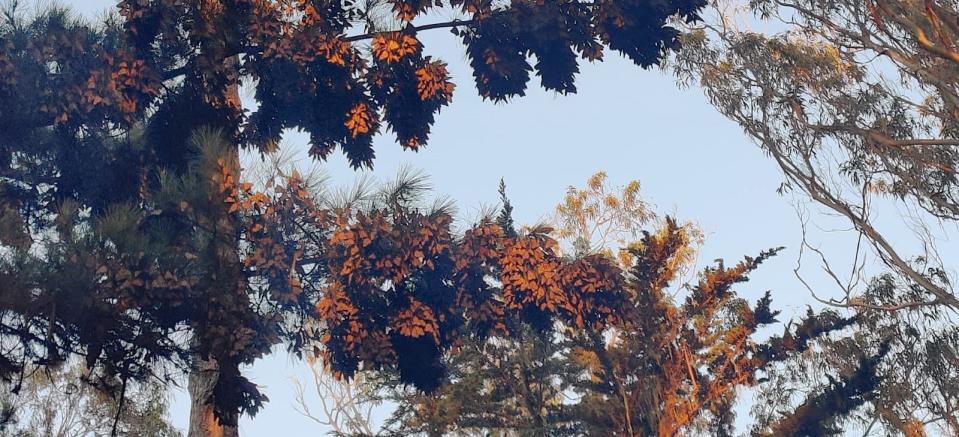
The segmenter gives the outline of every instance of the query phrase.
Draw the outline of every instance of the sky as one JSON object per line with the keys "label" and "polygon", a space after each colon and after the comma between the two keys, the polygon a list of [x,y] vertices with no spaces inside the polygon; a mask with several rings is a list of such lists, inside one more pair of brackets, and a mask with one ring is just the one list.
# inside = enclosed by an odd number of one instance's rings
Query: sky
{"label": "sky", "polygon": [[[734,125],[710,106],[699,88],[681,89],[666,71],[641,69],[610,51],[603,62],[582,65],[577,80],[578,94],[565,96],[541,90],[534,77],[526,96],[502,105],[484,102],[477,94],[461,44],[447,31],[437,30],[422,34],[426,54],[446,60],[457,87],[452,104],[438,115],[428,147],[418,152],[404,151],[388,132],[375,140],[377,155],[371,175],[381,180],[389,179],[404,165],[427,173],[437,193],[454,199],[464,219],[474,218],[483,205],[496,205],[498,181],[504,177],[517,222],[531,224],[547,218],[570,185],[582,187],[589,176],[600,170],[607,171],[611,184],[622,185],[633,179],[640,180],[644,198],[656,205],[658,211],[696,222],[706,231],[707,239],[700,256],[701,266],[721,258],[730,263],[772,247],[783,246],[787,249],[758,269],[738,291],[752,301],[771,289],[774,305],[783,311],[780,320],[785,321],[801,313],[814,300],[793,273],[802,236],[796,208],[797,199],[776,192],[784,178],[776,165]],[[279,351],[245,371],[271,400],[253,420],[244,416],[240,424],[241,435],[315,436],[327,430],[294,411],[293,377],[307,378],[307,366]],[[852,233],[842,232],[844,224],[814,209],[810,243],[844,260]],[[335,184],[348,185],[358,177],[338,151],[328,162],[318,163]],[[183,430],[187,426],[189,403],[184,390],[174,390],[171,421]],[[111,0],[64,0],[90,18],[112,6]],[[308,146],[305,136],[293,134],[284,138],[283,152],[303,156]],[[823,276],[810,271],[811,284],[827,296],[838,292]]]}

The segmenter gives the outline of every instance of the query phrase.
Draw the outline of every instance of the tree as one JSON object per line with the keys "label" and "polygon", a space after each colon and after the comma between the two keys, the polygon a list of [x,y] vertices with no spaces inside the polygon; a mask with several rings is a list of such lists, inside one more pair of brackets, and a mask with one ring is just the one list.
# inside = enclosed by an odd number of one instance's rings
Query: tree
{"label": "tree", "polygon": [[[384,28],[372,17],[380,2],[285,0],[120,0],[118,14],[95,26],[75,19],[60,7],[26,18],[13,6],[6,11],[0,30],[0,217],[5,253],[0,275],[8,285],[0,301],[3,350],[0,373],[5,379],[24,370],[24,362],[48,366],[76,353],[105,380],[144,379],[165,361],[190,369],[191,435],[234,434],[239,413],[255,413],[265,399],[238,370],[284,340],[295,351],[305,346],[304,317],[328,310],[343,302],[338,290],[305,290],[288,271],[322,274],[326,269],[304,262],[292,244],[259,248],[255,218],[266,201],[247,192],[236,157],[240,146],[273,152],[286,129],[301,129],[311,134],[311,155],[322,159],[339,146],[354,166],[372,166],[371,138],[383,128],[393,130],[402,146],[414,150],[426,144],[435,114],[450,101],[453,89],[444,64],[425,55],[417,33],[447,27],[463,40],[480,95],[497,102],[523,94],[533,71],[544,88],[562,93],[574,92],[579,59],[598,60],[607,46],[645,67],[658,63],[666,52],[677,47],[676,30],[665,24],[672,15],[695,21],[701,1],[649,2],[627,0],[534,2],[516,1],[505,4],[472,0],[387,2],[396,19]],[[336,324],[322,335],[335,369],[350,374],[370,359],[377,367],[393,360],[382,347],[384,325],[376,325],[374,339],[355,344],[350,325]],[[338,251],[362,228],[431,226],[444,239],[445,218],[414,216],[391,217],[379,213],[338,224],[329,250]],[[525,309],[555,304],[524,282],[506,297],[508,308]],[[401,357],[418,356],[414,351],[426,347],[428,361],[444,350],[418,336],[394,339]],[[515,253],[538,253],[551,269],[557,266],[545,241],[535,236],[519,240]],[[354,279],[318,244],[309,259],[333,263],[332,281],[349,289]],[[411,22],[440,8],[456,11],[459,19],[417,26]],[[237,90],[244,81],[255,88],[257,109],[249,114],[241,107]],[[503,241],[487,226],[472,234],[482,252],[489,241]],[[428,388],[428,377],[414,374],[401,358],[400,375]],[[408,325],[409,333],[424,330],[448,340],[448,329]],[[579,317],[578,303],[562,301]],[[365,322],[385,324],[395,315]],[[341,262],[352,262],[347,253],[337,252]],[[478,261],[459,260],[472,270]]]}
{"label": "tree", "polygon": [[771,250],[727,268],[720,259],[716,266],[704,269],[681,303],[675,303],[667,290],[687,258],[683,247],[690,244],[689,235],[673,220],[668,218],[656,233],[645,231],[642,239],[629,250],[635,261],[628,274],[624,287],[629,298],[619,310],[619,322],[606,330],[585,330],[574,338],[571,359],[578,364],[584,377],[573,386],[582,396],[573,408],[589,434],[642,435],[668,436],[691,430],[707,431],[711,435],[732,435],[733,404],[739,388],[751,387],[760,383],[768,366],[785,359],[799,356],[807,350],[811,340],[847,326],[852,321],[829,312],[807,314],[798,324],[786,326],[782,335],[759,340],[758,329],[777,323],[769,292],[753,305],[736,295],[733,286],[747,280],[746,275],[779,250]]}
{"label": "tree", "polygon": [[[559,396],[553,379],[563,374],[562,357],[557,355],[552,330],[536,331],[522,321],[519,314],[508,314],[503,309],[499,290],[488,303],[493,309],[492,320],[479,320],[486,330],[492,322],[499,326],[498,335],[463,336],[450,355],[442,359],[446,374],[442,385],[432,392],[411,389],[400,379],[389,373],[368,374],[359,381],[330,382],[326,373],[314,377],[318,389],[340,400],[329,387],[349,387],[349,391],[364,395],[351,397],[333,407],[339,411],[359,411],[375,405],[397,405],[396,409],[383,428],[376,433],[421,433],[429,435],[442,435],[483,429],[516,430],[523,433],[555,434],[564,428],[554,426],[555,419],[546,407],[555,405]],[[503,206],[499,214],[481,219],[481,223],[496,223],[495,229],[502,229],[502,237],[517,238],[527,233],[514,228],[510,203],[506,195],[505,183],[501,181],[499,191]],[[408,201],[418,198],[418,184],[396,184],[392,187],[408,186],[410,194],[402,196]],[[368,426],[353,432],[374,434]],[[397,196],[380,194],[378,198],[389,198]],[[482,315],[483,319],[491,319],[490,315]]]}
{"label": "tree", "polygon": [[[600,253],[617,258],[623,268],[629,268],[633,263],[630,245],[638,242],[648,225],[662,225],[658,216],[647,201],[640,194],[640,182],[634,179],[621,187],[613,187],[609,184],[607,174],[603,171],[598,171],[588,179],[584,188],[569,186],[562,202],[556,206],[553,221],[559,239],[568,243],[579,256],[594,253]],[[682,271],[693,266],[698,248],[704,243],[705,237],[701,229],[693,222],[685,222],[681,226],[690,243],[679,248],[684,253],[676,255]]]}
{"label": "tree", "polygon": [[[879,381],[876,369],[888,351],[887,345],[883,344],[875,356],[860,358],[858,365],[853,369],[852,373],[841,380],[830,379],[830,384],[821,391],[810,395],[802,404],[773,424],[768,432],[764,430],[753,432],[757,435],[771,436],[776,435],[817,436],[830,435],[840,435],[842,430],[834,426],[838,421],[849,415],[866,402],[874,398],[873,393]],[[903,429],[907,436],[922,432],[921,425],[917,430],[914,423]]]}
{"label": "tree", "polygon": [[[787,176],[785,188],[794,189],[848,221],[859,234],[860,241],[872,246],[889,271],[867,281],[862,254],[857,248],[847,281],[824,254],[804,241],[802,249],[817,256],[843,293],[838,299],[820,299],[823,303],[854,309],[858,323],[838,338],[818,340],[808,359],[793,361],[772,372],[773,384],[786,390],[765,390],[758,411],[757,432],[835,432],[837,425],[860,426],[867,434],[900,433],[911,436],[940,431],[948,435],[957,433],[954,404],[955,328],[946,314],[956,308],[954,266],[939,249],[948,236],[937,238],[932,229],[950,229],[957,219],[957,162],[959,143],[956,139],[956,5],[941,2],[886,1],[832,2],[804,1],[752,2],[752,13],[775,24],[776,33],[740,30],[732,10],[715,3],[716,14],[704,26],[694,26],[682,37],[685,48],[673,65],[683,81],[699,83],[718,110],[734,121],[770,155]],[[894,239],[888,221],[880,221],[877,205],[884,201],[894,204],[916,237],[913,242]],[[858,392],[858,402],[836,403],[836,394]]]}
{"label": "tree", "polygon": [[125,435],[148,435],[160,437],[172,437],[181,435],[167,420],[167,393],[158,382],[129,385],[123,397],[111,397],[84,382],[85,372],[80,363],[74,361],[60,369],[37,370],[17,387],[3,386],[0,397],[9,402],[10,413],[8,419],[0,422],[0,432],[4,435],[28,437],[34,436],[55,437]]}
{"label": "tree", "polygon": [[[544,324],[535,319],[504,319],[509,335],[489,337],[464,337],[459,352],[448,359],[449,379],[432,393],[409,391],[398,381],[389,377],[374,382],[382,399],[397,405],[384,434],[471,435],[675,435],[682,432],[703,431],[713,435],[732,435],[733,404],[739,388],[760,385],[773,365],[788,360],[801,361],[814,340],[847,327],[854,321],[831,312],[809,313],[797,323],[786,326],[782,335],[757,340],[759,328],[777,323],[768,293],[753,306],[735,294],[733,287],[776,250],[727,268],[722,263],[704,270],[681,304],[674,303],[670,285],[690,262],[695,228],[680,225],[667,217],[655,232],[637,230],[641,238],[628,243],[630,270],[616,271],[614,311],[605,323],[576,324],[576,319],[557,317]],[[564,258],[565,264],[614,262],[611,252],[595,254],[579,252]],[[593,229],[606,221],[607,214],[576,215],[585,219],[578,228]],[[571,202],[566,198],[559,211],[584,210],[588,202]],[[508,208],[503,207],[497,221],[509,224]],[[854,400],[859,391],[840,395],[839,400]],[[649,220],[648,209],[634,219]],[[573,285],[590,289],[589,283],[579,282]],[[638,197],[636,189],[626,194]]]}
{"label": "tree", "polygon": [[[832,2],[816,0],[754,1],[749,6],[758,17],[777,23],[771,28],[783,30],[772,33],[739,30],[732,11],[719,2],[708,24],[690,27],[682,38],[685,48],[672,65],[685,83],[700,83],[713,106],[744,129],[781,168],[787,181],[783,188],[797,190],[828,210],[848,221],[888,267],[928,292],[912,301],[892,303],[888,310],[920,305],[957,305],[954,284],[944,279],[952,267],[938,252],[939,243],[948,238],[936,238],[930,229],[951,227],[959,217],[957,166],[959,159],[959,143],[956,139],[957,94],[956,5],[939,1],[880,0],[861,2]],[[912,228],[917,236],[912,247],[922,251],[912,256],[906,243],[894,241],[876,217],[876,204],[888,198],[908,214],[900,228]],[[822,299],[832,305],[861,306],[862,287],[845,287],[840,299]],[[858,251],[853,265],[861,261]]]}
{"label": "tree", "polygon": [[381,398],[398,405],[384,426],[383,435],[521,435],[525,436],[574,435],[580,428],[575,418],[570,416],[563,405],[566,401],[563,391],[569,387],[567,372],[571,370],[563,343],[554,338],[541,336],[526,327],[525,331],[510,338],[496,338],[489,341],[467,341],[454,357],[450,357],[448,382],[432,393],[422,393],[408,390],[392,381],[382,383]]}
{"label": "tree", "polygon": [[[839,425],[846,429],[857,427],[864,430],[864,435],[886,435],[897,433],[908,436],[951,435],[959,431],[959,417],[956,412],[957,400],[957,349],[959,333],[943,307],[927,306],[891,312],[863,307],[851,328],[837,335],[816,339],[809,352],[800,359],[787,360],[769,371],[769,384],[759,390],[759,401],[754,408],[757,419],[754,429],[767,430],[803,422],[810,424],[820,422],[831,434],[839,434]],[[864,303],[878,308],[922,296],[925,292],[921,285],[906,282],[894,274],[884,274],[873,279],[863,297]],[[811,408],[801,409],[802,404],[814,405],[817,399],[829,399],[831,393],[843,390],[844,386],[859,387],[859,402],[819,409],[828,413],[818,417],[811,417]],[[862,363],[873,359],[871,378],[856,375]],[[843,380],[860,381],[851,384]],[[797,410],[801,414],[786,414]]]}
{"label": "tree", "polygon": [[557,206],[555,220],[560,238],[570,240],[576,253],[585,254],[597,251],[606,251],[611,255],[613,249],[625,249],[629,242],[637,240],[644,226],[656,218],[650,207],[639,195],[640,185],[639,181],[631,181],[617,193],[608,185],[606,172],[599,171],[589,178],[586,187],[581,189],[570,186],[562,203]]}

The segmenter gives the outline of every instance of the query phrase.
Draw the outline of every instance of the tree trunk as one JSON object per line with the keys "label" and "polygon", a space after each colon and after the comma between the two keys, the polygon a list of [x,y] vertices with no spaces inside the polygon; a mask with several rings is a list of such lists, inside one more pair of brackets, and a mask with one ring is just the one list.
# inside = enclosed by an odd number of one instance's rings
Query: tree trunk
{"label": "tree trunk", "polygon": [[208,360],[195,355],[195,363],[189,376],[188,389],[191,400],[190,422],[189,426],[188,437],[238,437],[238,427],[221,425],[214,415],[213,406],[210,400],[219,371],[217,363],[213,360]]}
{"label": "tree trunk", "polygon": [[[220,366],[214,357],[205,357],[195,353],[188,384],[188,389],[191,400],[191,410],[188,437],[239,437],[237,425],[226,426],[220,423],[215,416],[212,402],[213,390],[220,372]],[[218,263],[227,267],[225,272],[235,272],[233,267],[240,266],[238,242],[231,240],[226,246],[217,250]],[[236,216],[226,213],[215,220],[215,229],[230,234],[236,227]],[[238,82],[234,81],[225,91],[226,103],[239,111],[241,107]],[[230,171],[238,182],[241,170],[239,163],[239,147],[234,147],[231,152],[233,156],[228,161],[232,167]],[[233,67],[239,63],[235,56],[224,61],[228,66]],[[234,282],[234,278],[221,278],[215,282],[225,283]],[[234,420],[238,420],[239,414],[234,413]],[[228,206],[224,203],[222,207],[228,211]]]}

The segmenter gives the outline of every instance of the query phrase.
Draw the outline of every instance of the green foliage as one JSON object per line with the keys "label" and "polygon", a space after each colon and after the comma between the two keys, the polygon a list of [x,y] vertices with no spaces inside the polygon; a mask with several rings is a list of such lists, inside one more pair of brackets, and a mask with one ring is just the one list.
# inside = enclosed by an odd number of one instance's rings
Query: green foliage
{"label": "green foliage", "polygon": [[496,223],[504,232],[508,236],[515,236],[516,232],[514,222],[512,215],[513,208],[506,194],[506,188],[505,181],[501,178],[498,191],[500,197],[501,207],[500,211],[496,219]]}

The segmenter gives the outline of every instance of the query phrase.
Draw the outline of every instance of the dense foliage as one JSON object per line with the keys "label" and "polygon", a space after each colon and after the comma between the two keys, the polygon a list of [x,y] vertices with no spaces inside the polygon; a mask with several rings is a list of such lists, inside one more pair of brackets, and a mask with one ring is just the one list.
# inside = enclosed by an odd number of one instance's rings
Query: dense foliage
{"label": "dense foliage", "polygon": [[[425,388],[435,383],[409,375],[407,357],[434,359],[456,339],[455,328],[475,311],[498,311],[477,281],[492,263],[504,265],[504,307],[534,318],[566,317],[581,325],[600,322],[611,315],[602,297],[605,264],[600,259],[564,265],[541,237],[503,238],[491,225],[480,226],[459,244],[446,231],[448,218],[395,211],[315,217],[318,234],[330,234],[329,243],[317,244],[307,260],[289,240],[265,234],[272,212],[264,195],[250,192],[242,180],[236,151],[242,146],[272,152],[288,128],[310,133],[312,155],[322,159],[339,146],[355,167],[373,165],[372,137],[386,128],[394,132],[400,145],[414,150],[426,144],[435,114],[450,101],[454,87],[443,62],[429,57],[417,34],[433,28],[453,28],[465,46],[480,95],[498,102],[523,94],[533,71],[546,89],[572,93],[579,60],[600,60],[604,46],[624,54],[642,67],[653,65],[677,45],[677,31],[665,24],[672,14],[693,21],[703,2],[582,1],[403,1],[373,2],[290,0],[122,0],[116,15],[90,25],[57,6],[28,17],[11,2],[0,24],[0,221],[4,250],[0,276],[6,285],[0,300],[1,376],[7,380],[30,364],[50,366],[76,353],[104,380],[145,378],[165,361],[192,368],[193,424],[216,422],[233,426],[240,412],[254,413],[265,399],[239,371],[283,340],[297,351],[308,342],[303,321],[319,312],[330,325],[320,336],[335,367],[349,374],[362,362],[399,365],[408,379]],[[329,288],[311,288],[291,280],[305,271],[331,274]],[[456,13],[457,20],[417,26],[411,22],[441,9]],[[256,110],[241,109],[237,89],[242,82],[255,88]],[[467,316],[448,314],[450,304],[473,300]],[[384,281],[397,281],[395,295],[373,296]],[[537,267],[545,274],[537,279],[522,276]],[[384,6],[394,18],[379,23]],[[347,317],[362,307],[364,320]],[[570,288],[581,281],[588,290]]]}
{"label": "dense foliage", "polygon": [[[393,131],[401,145],[414,150],[426,143],[435,113],[450,100],[453,87],[444,64],[426,54],[417,32],[449,26],[463,41],[481,95],[497,101],[524,94],[531,71],[538,75],[544,88],[564,93],[575,91],[574,80],[579,59],[600,60],[605,45],[645,67],[657,64],[668,49],[677,48],[677,30],[665,25],[672,14],[694,21],[702,1],[646,2],[633,0],[579,1],[515,1],[503,4],[486,1],[399,1],[359,3],[351,1],[179,0],[127,0],[118,2],[120,16],[94,26],[74,21],[63,11],[52,11],[28,20],[11,11],[1,37],[0,67],[5,73],[0,91],[6,103],[3,120],[5,143],[41,127],[56,126],[67,133],[127,127],[152,110],[163,132],[153,137],[151,147],[164,150],[173,161],[193,123],[174,123],[188,111],[194,120],[215,124],[243,122],[242,142],[269,150],[276,146],[284,129],[297,128],[311,133],[313,155],[324,157],[339,146],[356,166],[372,164],[371,139],[383,125]],[[223,103],[226,87],[252,79],[258,106],[252,114],[230,121],[230,110],[209,108],[210,104]],[[461,19],[419,27],[409,23],[438,9],[454,11]],[[383,6],[391,6],[395,17],[386,24],[375,24]],[[12,150],[4,152],[4,162],[11,160]]]}
{"label": "dense foliage", "polygon": [[[870,219],[871,199],[888,195],[945,224],[956,221],[956,16],[955,5],[911,1],[750,3],[763,18],[783,14],[794,29],[772,36],[698,22],[702,0],[511,0],[121,0],[116,13],[92,25],[55,6],[28,17],[11,1],[0,20],[0,377],[15,392],[31,389],[26,374],[81,359],[87,381],[122,406],[126,387],[189,372],[193,408],[190,434],[234,435],[240,413],[254,414],[266,399],[240,371],[282,343],[295,353],[318,357],[339,378],[365,373],[399,406],[389,432],[434,434],[491,430],[529,434],[672,435],[688,431],[730,436],[737,389],[757,386],[765,402],[757,407],[756,435],[820,435],[834,433],[846,422],[919,436],[931,422],[956,433],[956,334],[941,306],[957,306],[947,269],[928,237],[925,256],[903,256]],[[374,165],[373,136],[391,131],[401,146],[414,151],[426,145],[437,113],[451,103],[455,87],[445,63],[430,56],[420,34],[447,28],[462,42],[478,94],[496,103],[524,95],[534,75],[542,88],[562,94],[575,92],[580,61],[598,61],[609,48],[645,68],[661,63],[684,40],[686,49],[673,65],[684,79],[702,84],[711,102],[745,129],[781,166],[790,185],[849,220],[896,276],[885,276],[826,303],[850,309],[849,317],[811,311],[777,335],[761,335],[778,320],[768,294],[752,305],[732,289],[775,250],[729,267],[721,262],[704,270],[682,294],[674,293],[701,237],[693,226],[656,218],[638,196],[638,182],[614,194],[598,173],[584,190],[572,188],[558,211],[559,231],[544,226],[516,229],[502,185],[503,209],[457,231],[448,204],[422,205],[422,179],[406,176],[376,195],[336,199],[294,171],[247,183],[237,155],[241,147],[272,154],[291,128],[309,133],[311,156],[324,160],[338,147],[356,169]],[[884,67],[903,73],[901,88],[871,73]],[[251,88],[255,105],[241,105],[239,87]],[[132,416],[157,412],[131,403]],[[451,21],[428,22],[445,13]]]}
{"label": "dense foliage", "polygon": [[[361,397],[339,400],[344,406],[385,401],[397,407],[379,434],[388,435],[580,435],[667,436],[683,434],[733,435],[734,407],[740,390],[755,387],[775,393],[769,377],[791,374],[778,372],[792,363],[805,363],[812,347],[853,325],[857,319],[842,317],[833,312],[808,313],[795,323],[786,324],[781,335],[759,334],[778,324],[768,293],[752,305],[732,289],[746,280],[746,275],[777,251],[770,251],[728,268],[721,263],[703,271],[695,285],[684,291],[678,288],[679,273],[688,266],[695,228],[667,218],[657,222],[654,232],[640,230],[624,256],[630,267],[618,272],[616,316],[605,323],[582,326],[562,318],[551,319],[549,332],[542,325],[508,312],[504,324],[509,327],[508,335],[465,337],[446,363],[449,378],[432,393],[407,389],[402,379],[381,371],[355,389]],[[860,404],[861,391],[871,391],[880,380],[872,365],[883,357],[863,350],[864,364],[854,362],[848,367],[859,376],[841,375],[839,383],[866,389],[846,392],[828,398],[854,405],[846,410],[813,408],[822,416],[790,415],[794,429],[811,426],[824,417],[844,416]],[[637,202],[620,203],[626,197],[638,200],[638,191],[626,189],[619,196],[603,197],[610,208]],[[632,213],[619,217],[634,224],[650,221],[650,210],[631,208]],[[578,252],[561,257],[571,263],[600,256],[612,262],[613,256]],[[586,230],[606,221],[607,214],[590,214],[583,223]],[[510,208],[504,207],[495,222],[511,224]],[[523,235],[543,228],[516,231],[507,225],[503,235]],[[606,178],[601,172],[588,181],[595,189]],[[562,211],[575,209],[567,197]],[[776,403],[782,413],[792,406]],[[370,419],[360,421],[370,430]],[[686,297],[676,302],[676,293]]]}

